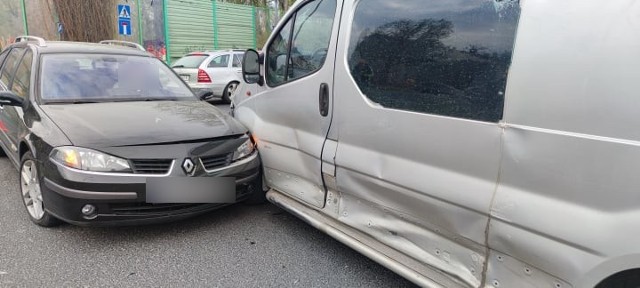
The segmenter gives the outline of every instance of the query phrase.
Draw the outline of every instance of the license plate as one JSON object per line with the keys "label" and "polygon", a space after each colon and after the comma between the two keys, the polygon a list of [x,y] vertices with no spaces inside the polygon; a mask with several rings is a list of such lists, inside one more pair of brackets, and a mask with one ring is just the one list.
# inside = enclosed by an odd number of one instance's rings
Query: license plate
{"label": "license plate", "polygon": [[174,204],[183,203],[235,203],[236,199],[236,194],[235,179],[231,177],[160,177],[156,178],[146,178],[146,202],[162,204],[170,203]]}
{"label": "license plate", "polygon": [[181,78],[186,82],[188,82],[190,80],[190,76],[188,75],[180,75]]}

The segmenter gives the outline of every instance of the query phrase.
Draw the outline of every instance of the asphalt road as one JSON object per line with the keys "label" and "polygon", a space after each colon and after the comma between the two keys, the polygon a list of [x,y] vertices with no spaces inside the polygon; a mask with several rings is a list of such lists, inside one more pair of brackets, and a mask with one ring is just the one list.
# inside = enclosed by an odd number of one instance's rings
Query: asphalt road
{"label": "asphalt road", "polygon": [[28,219],[18,192],[18,173],[5,157],[0,159],[0,287],[249,287],[412,287],[410,283],[383,267],[327,236],[293,216],[270,204],[251,206],[240,204],[184,221],[153,226],[104,228],[79,227],[68,225],[46,229],[32,224]]}

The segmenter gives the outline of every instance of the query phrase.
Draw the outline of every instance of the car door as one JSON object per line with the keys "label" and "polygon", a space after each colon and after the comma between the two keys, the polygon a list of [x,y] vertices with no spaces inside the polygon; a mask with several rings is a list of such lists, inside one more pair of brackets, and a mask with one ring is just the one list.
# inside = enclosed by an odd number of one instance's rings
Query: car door
{"label": "car door", "polygon": [[[242,103],[235,111],[236,117],[249,128],[257,140],[263,163],[266,181],[270,187],[302,201],[312,206],[320,208],[324,206],[325,190],[321,173],[321,156],[326,137],[331,121],[330,105],[319,106],[319,96],[329,102],[332,98],[334,58],[338,27],[334,23],[334,19],[340,12],[342,0],[315,0],[300,2],[290,10],[266,44],[264,61],[265,77],[264,86],[253,96]],[[319,51],[328,56],[322,58],[314,57]]]}
{"label": "car door", "polygon": [[228,82],[228,72],[230,64],[230,54],[219,54],[221,55],[214,56],[208,64],[206,70],[212,81],[214,88],[214,93],[218,94],[222,94],[223,89],[224,89]]}
{"label": "car door", "polygon": [[[20,97],[25,101],[28,101],[31,89],[31,85],[33,58],[33,53],[30,49],[26,49],[17,65],[14,75],[10,83],[9,89],[15,94]],[[11,147],[19,147],[20,134],[25,126],[23,119],[23,108],[16,106],[7,106],[4,110],[8,131],[7,132]]]}
{"label": "car door", "polygon": [[[15,108],[10,106],[4,106],[0,105],[0,139],[8,154],[14,161],[18,161],[16,154],[18,147],[13,140],[15,133],[17,133],[17,124],[15,121]],[[24,52],[25,48],[14,47],[8,52],[0,70],[0,89],[6,91],[10,90],[12,80],[15,74],[16,69]]]}
{"label": "car door", "polygon": [[242,60],[243,54],[241,53],[234,53],[233,55],[233,59],[232,63],[231,68],[229,71],[229,78],[234,80],[238,82],[238,83],[242,81]]}
{"label": "car door", "polygon": [[342,28],[336,56],[334,117],[331,134],[337,135],[337,147],[335,159],[337,188],[340,194],[338,220],[425,264],[447,273],[473,287],[481,287],[486,262],[486,235],[490,208],[499,174],[502,128],[501,123],[507,74],[514,40],[519,8],[516,1],[505,1],[496,8],[493,0],[471,0],[456,6],[447,0],[406,0],[401,5],[391,1],[350,1],[345,3],[344,11],[355,11],[342,16]]}

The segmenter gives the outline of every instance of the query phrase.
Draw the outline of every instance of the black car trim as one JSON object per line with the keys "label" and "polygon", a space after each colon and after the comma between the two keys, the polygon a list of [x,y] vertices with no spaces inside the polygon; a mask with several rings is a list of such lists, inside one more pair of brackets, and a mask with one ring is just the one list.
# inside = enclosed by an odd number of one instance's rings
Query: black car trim
{"label": "black car trim", "polygon": [[228,165],[210,170],[205,169],[201,158],[199,159],[198,160],[200,164],[203,168],[205,172],[209,174],[225,170],[231,168],[246,164],[255,160],[258,156],[257,150],[250,155],[245,157],[239,160],[236,160]]}
{"label": "black car trim", "polygon": [[59,194],[67,197],[79,199],[96,200],[124,200],[137,199],[137,192],[106,192],[86,191],[73,189],[64,187],[46,178],[45,177],[44,182],[46,187]]}

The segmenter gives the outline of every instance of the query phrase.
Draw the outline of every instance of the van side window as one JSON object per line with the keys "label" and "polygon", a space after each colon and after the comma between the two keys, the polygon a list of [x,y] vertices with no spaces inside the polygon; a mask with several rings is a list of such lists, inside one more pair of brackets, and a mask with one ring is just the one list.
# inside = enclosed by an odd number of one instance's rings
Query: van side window
{"label": "van side window", "polygon": [[11,90],[17,95],[23,98],[28,98],[30,87],[30,83],[32,67],[33,59],[33,54],[31,50],[27,50],[18,66],[17,70],[11,85]]}
{"label": "van side window", "polygon": [[331,36],[336,7],[336,0],[318,0],[309,2],[303,6],[289,19],[287,23],[267,49],[267,83],[271,86],[276,86],[314,73],[322,67],[326,58]]}
{"label": "van side window", "polygon": [[352,76],[362,92],[371,100],[387,108],[491,122],[496,122],[502,119],[505,89],[520,11],[519,0],[468,0],[452,2],[448,0],[408,0],[399,5],[393,1],[363,0],[358,5],[355,12],[348,56],[348,62]]}

